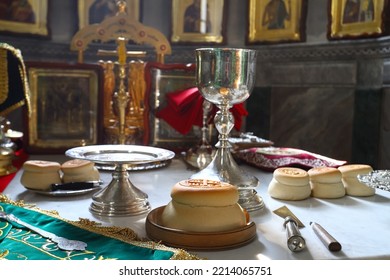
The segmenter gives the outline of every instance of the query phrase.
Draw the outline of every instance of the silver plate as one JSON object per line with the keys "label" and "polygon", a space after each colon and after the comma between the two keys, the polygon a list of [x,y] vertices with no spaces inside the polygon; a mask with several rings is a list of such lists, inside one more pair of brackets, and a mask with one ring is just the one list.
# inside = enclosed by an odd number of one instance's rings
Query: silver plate
{"label": "silver plate", "polygon": [[44,191],[27,188],[26,189],[30,191],[41,195],[57,197],[74,196],[86,194],[96,191],[101,190],[101,187],[90,187],[92,188],[88,188],[80,190],[64,190],[48,191]]}
{"label": "silver plate", "polygon": [[88,160],[102,165],[113,164],[127,164],[135,166],[138,165],[143,165],[147,166],[149,164],[155,163],[160,166],[162,162],[171,160],[175,155],[174,152],[161,148],[137,145],[91,145],[89,146],[85,146],[73,148],[66,151],[64,155],[74,158]]}
{"label": "silver plate", "polygon": [[372,188],[376,188],[381,189],[386,191],[390,191],[390,170],[375,170],[367,174],[364,174],[358,175],[358,180],[362,183],[363,183]]}
{"label": "silver plate", "polygon": [[[172,161],[170,160],[163,160],[165,161],[160,161],[148,163],[138,164],[133,164],[129,165],[126,167],[127,171],[134,171],[147,170],[165,167],[166,166]],[[95,166],[98,170],[107,171],[111,171],[115,170],[115,165],[111,164],[104,164],[99,163],[95,164]]]}

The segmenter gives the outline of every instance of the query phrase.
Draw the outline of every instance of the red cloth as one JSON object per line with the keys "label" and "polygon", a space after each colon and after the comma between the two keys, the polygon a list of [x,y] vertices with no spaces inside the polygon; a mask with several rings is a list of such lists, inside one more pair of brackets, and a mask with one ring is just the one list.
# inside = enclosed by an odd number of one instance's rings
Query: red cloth
{"label": "red cloth", "polygon": [[[17,170],[18,170],[22,167],[24,162],[28,159],[28,154],[26,154],[23,150],[19,150],[15,152],[16,159],[13,162],[13,166],[17,168]],[[4,191],[5,189],[15,176],[17,172],[18,171],[15,172],[4,176],[0,176],[0,193]]]}
{"label": "red cloth", "polygon": [[[160,118],[167,122],[172,127],[182,134],[186,134],[191,130],[192,126],[202,126],[203,118],[203,103],[204,99],[197,87],[193,87],[184,90],[180,90],[166,94],[167,102],[167,106],[156,113],[156,117]],[[242,117],[249,115],[242,103],[240,104],[235,104],[230,110],[234,116],[235,122],[234,127],[238,130],[240,130],[242,125]],[[214,105],[211,115],[214,115],[218,110]]]}

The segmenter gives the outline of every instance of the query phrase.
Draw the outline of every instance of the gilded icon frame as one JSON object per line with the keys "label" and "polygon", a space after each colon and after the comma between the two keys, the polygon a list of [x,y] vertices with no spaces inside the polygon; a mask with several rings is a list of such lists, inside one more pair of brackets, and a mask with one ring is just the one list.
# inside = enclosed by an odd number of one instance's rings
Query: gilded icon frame
{"label": "gilded icon frame", "polygon": [[[246,39],[246,44],[272,43],[295,42],[302,42],[306,40],[306,29],[307,0],[294,0],[288,1],[282,0],[270,0],[266,1],[262,0],[248,0],[248,9],[249,13],[248,18],[248,29]],[[283,12],[278,12],[281,17],[279,21],[273,22],[269,22],[269,18],[273,18],[272,13],[274,8],[278,1],[280,1],[284,8]],[[271,3],[275,1],[275,4]]]}
{"label": "gilded icon frame", "polygon": [[[226,43],[226,16],[228,5],[228,1],[222,0],[199,0],[201,5],[205,5],[209,8],[205,10],[210,11],[206,17],[206,22],[201,20],[205,24],[200,24],[197,30],[191,31],[185,27],[185,20],[184,20],[187,9],[197,0],[172,0],[172,8],[171,31],[170,40],[172,44],[197,44],[218,45],[222,45]],[[206,27],[208,23],[210,27]]]}
{"label": "gilded icon frame", "polygon": [[[32,15],[35,19],[29,19],[24,16],[27,14],[23,10],[18,13],[18,7],[20,10],[21,6],[15,6],[15,14],[18,15],[19,13],[19,20],[14,20],[9,18],[10,15],[6,13],[0,15],[0,32],[2,33],[16,35],[23,35],[43,37],[50,37],[50,31],[48,22],[49,0],[31,0],[27,3],[31,5],[31,9]],[[11,8],[8,4],[0,2],[0,6],[2,5],[6,6],[0,9],[0,10],[4,10],[7,8]],[[21,17],[24,17],[22,21]]]}
{"label": "gilded icon frame", "polygon": [[[78,17],[79,25],[78,23],[79,29],[80,29],[90,24],[94,23],[100,23],[102,20],[99,22],[92,22],[90,23],[89,10],[93,4],[94,0],[78,0]],[[126,0],[127,7],[131,7],[128,10],[128,16],[137,21],[141,21],[142,17],[141,16],[141,1],[139,0]],[[112,0],[112,4],[114,5],[116,1]],[[112,7],[116,12],[116,7]]]}
{"label": "gilded icon frame", "polygon": [[156,117],[156,112],[165,107],[167,103],[166,96],[168,93],[177,91],[183,89],[183,90],[196,86],[195,74],[196,68],[195,64],[182,64],[178,63],[166,64],[155,62],[147,62],[145,66],[145,79],[146,85],[144,107],[145,105],[144,116],[144,126],[143,145],[155,146],[170,149],[177,152],[186,150],[199,142],[200,136],[200,129],[198,132],[194,126],[188,134],[183,135],[178,132],[163,120]]}
{"label": "gilded icon frame", "polygon": [[63,152],[72,147],[97,144],[101,141],[102,121],[101,122],[102,102],[102,86],[103,76],[102,69],[99,65],[91,64],[77,64],[73,65],[69,64],[49,62],[27,62],[26,66],[30,89],[30,101],[31,113],[25,112],[27,128],[25,126],[24,140],[27,152],[32,153],[54,153]]}
{"label": "gilded icon frame", "polygon": [[[388,4],[388,0],[366,0],[360,4],[349,0],[329,0],[328,4],[329,6],[329,14],[328,39],[330,40],[354,38],[375,37],[383,35],[385,31],[386,8]],[[357,8],[359,13],[354,12]]]}

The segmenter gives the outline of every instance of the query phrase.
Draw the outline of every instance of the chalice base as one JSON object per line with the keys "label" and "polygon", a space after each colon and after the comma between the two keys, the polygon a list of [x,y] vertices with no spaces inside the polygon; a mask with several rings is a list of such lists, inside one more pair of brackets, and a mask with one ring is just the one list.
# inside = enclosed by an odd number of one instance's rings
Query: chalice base
{"label": "chalice base", "polygon": [[238,203],[245,209],[248,211],[253,211],[261,209],[265,206],[263,200],[254,189],[259,185],[259,181],[254,175],[250,175],[239,167],[233,158],[228,148],[219,148],[210,164],[203,169],[191,176],[191,179],[206,179],[220,181],[230,183],[238,188],[239,195],[239,199]]}
{"label": "chalice base", "polygon": [[151,207],[148,201],[148,196],[143,192],[134,186],[129,179],[125,166],[117,169],[113,172],[112,180],[105,188],[93,195],[91,204],[89,209],[91,213],[100,216],[109,216],[113,217],[118,216],[130,216],[139,215],[150,211]]}

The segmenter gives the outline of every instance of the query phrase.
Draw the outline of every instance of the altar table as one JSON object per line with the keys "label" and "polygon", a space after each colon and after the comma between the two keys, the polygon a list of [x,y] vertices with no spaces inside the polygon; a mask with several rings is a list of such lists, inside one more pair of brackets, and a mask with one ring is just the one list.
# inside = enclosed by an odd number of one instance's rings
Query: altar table
{"label": "altar table", "polygon": [[[254,241],[240,247],[226,250],[206,251],[195,251],[191,252],[202,258],[213,260],[249,260],[258,259],[263,260],[276,259],[283,260],[365,259],[390,259],[390,192],[377,189],[375,195],[370,197],[357,197],[347,196],[337,199],[324,199],[310,198],[300,201],[284,201],[271,198],[267,192],[268,184],[272,178],[272,172],[267,172],[244,164],[239,166],[258,178],[260,183],[256,190],[265,202],[264,208],[250,213],[251,220],[255,222],[257,230],[257,236]],[[64,218],[70,220],[88,219],[102,223],[102,225],[128,227],[135,231],[141,237],[146,237],[145,226],[146,214],[134,216],[116,217],[95,216],[89,210],[93,193],[84,194],[79,196],[57,197],[38,194],[27,190],[19,183],[23,170],[21,168],[3,192],[6,196],[15,201],[20,200],[46,210],[56,210]],[[187,179],[193,174],[180,159],[174,159],[169,165],[161,168],[141,171],[130,171],[130,178],[133,184],[147,194],[152,209],[165,205],[171,200],[170,193],[171,188],[176,182]],[[288,249],[286,241],[286,233],[282,218],[272,212],[282,206],[287,206],[306,226],[299,229],[306,242],[306,249],[299,252],[293,252]],[[310,222],[315,222],[321,225],[342,244],[342,250],[338,252],[330,252],[322,243],[310,226]],[[56,161],[61,163],[70,159],[63,155],[31,155],[29,159],[34,159]],[[100,171],[103,184],[107,185],[111,180],[111,171]]]}

